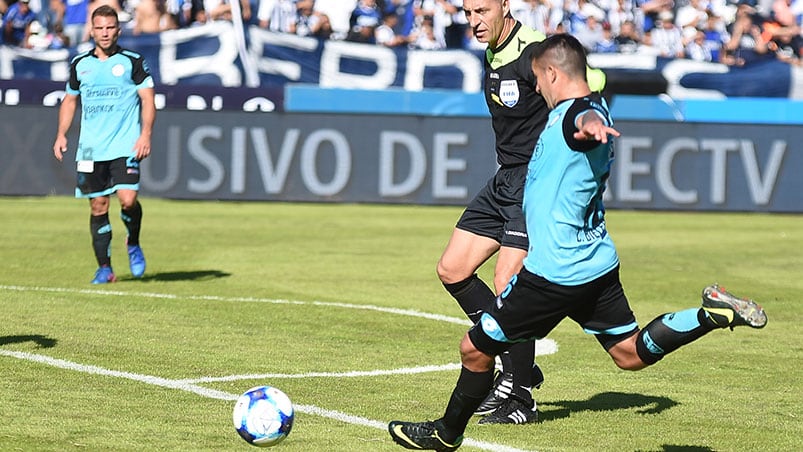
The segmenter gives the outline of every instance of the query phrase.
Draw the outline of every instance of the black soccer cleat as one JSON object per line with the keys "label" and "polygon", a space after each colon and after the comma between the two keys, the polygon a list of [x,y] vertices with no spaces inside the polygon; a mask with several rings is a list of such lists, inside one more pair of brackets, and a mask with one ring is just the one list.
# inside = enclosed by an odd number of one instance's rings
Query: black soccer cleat
{"label": "black soccer cleat", "polygon": [[763,328],[767,323],[767,316],[762,307],[752,300],[746,299],[741,299],[728,292],[717,284],[713,284],[705,288],[702,293],[702,301],[703,309],[708,313],[710,318],[714,323],[723,328],[728,327],[732,330],[736,326],[749,326],[753,328]]}
{"label": "black soccer cleat", "polygon": [[491,413],[508,400],[512,392],[513,386],[513,377],[512,373],[504,372],[497,372],[492,390],[475,411],[474,415],[485,415]]}
{"label": "black soccer cleat", "polygon": [[491,413],[481,418],[478,423],[483,425],[496,424],[521,424],[534,423],[538,421],[538,413],[535,406],[531,407],[517,399],[511,397],[504,402],[501,406]]}
{"label": "black soccer cleat", "polygon": [[388,425],[388,430],[393,440],[398,444],[408,449],[419,450],[431,450],[445,452],[449,452],[457,450],[460,446],[463,439],[462,435],[452,442],[445,441],[441,436],[436,422],[431,421],[421,422],[417,422],[391,421]]}

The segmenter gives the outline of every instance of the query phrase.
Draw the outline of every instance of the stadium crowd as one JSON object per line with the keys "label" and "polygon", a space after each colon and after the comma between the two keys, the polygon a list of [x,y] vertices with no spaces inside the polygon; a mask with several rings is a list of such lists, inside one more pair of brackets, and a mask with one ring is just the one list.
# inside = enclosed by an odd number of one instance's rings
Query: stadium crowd
{"label": "stadium crowd", "polygon": [[[243,0],[233,3],[229,0],[0,0],[3,44],[35,49],[60,48],[78,45],[89,40],[87,17],[98,5],[107,4],[115,8],[126,29],[135,35],[203,25],[211,21],[231,21],[233,17],[241,17],[244,23],[273,31],[329,39],[432,50],[461,48],[484,49],[474,38],[462,10],[462,0]],[[512,14],[522,22],[549,35],[561,32],[571,32],[590,52],[658,55],[664,57],[716,62],[739,66],[764,59],[776,58],[794,65],[803,65],[803,0],[510,0]]]}

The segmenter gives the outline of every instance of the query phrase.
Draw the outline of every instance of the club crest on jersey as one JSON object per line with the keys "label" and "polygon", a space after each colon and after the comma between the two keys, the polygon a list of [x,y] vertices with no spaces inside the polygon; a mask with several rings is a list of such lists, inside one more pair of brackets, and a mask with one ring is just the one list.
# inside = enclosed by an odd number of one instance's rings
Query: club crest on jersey
{"label": "club crest on jersey", "polygon": [[502,80],[500,84],[499,95],[501,101],[505,106],[513,108],[518,102],[519,98],[519,92],[518,85],[516,80]]}
{"label": "club crest on jersey", "polygon": [[122,64],[117,64],[113,66],[111,70],[113,75],[117,77],[119,77],[123,75],[125,71],[125,69]]}

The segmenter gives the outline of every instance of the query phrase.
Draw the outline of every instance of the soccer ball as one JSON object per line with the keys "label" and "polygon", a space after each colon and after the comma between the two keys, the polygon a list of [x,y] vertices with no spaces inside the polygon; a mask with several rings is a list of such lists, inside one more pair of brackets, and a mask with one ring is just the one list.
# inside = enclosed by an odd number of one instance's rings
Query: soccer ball
{"label": "soccer ball", "polygon": [[294,418],[294,409],[289,397],[279,389],[269,386],[260,386],[249,389],[239,397],[234,407],[233,414],[233,425],[241,437],[250,444],[261,447],[268,447],[276,445],[290,434]]}

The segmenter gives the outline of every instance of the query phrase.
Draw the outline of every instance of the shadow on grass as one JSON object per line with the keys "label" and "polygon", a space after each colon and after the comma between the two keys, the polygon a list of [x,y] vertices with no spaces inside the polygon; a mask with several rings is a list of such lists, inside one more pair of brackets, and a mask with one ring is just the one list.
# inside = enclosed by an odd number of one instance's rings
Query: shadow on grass
{"label": "shadow on grass", "polygon": [[28,342],[35,342],[39,348],[52,348],[57,344],[57,340],[41,335],[14,335],[10,336],[0,336],[0,346]]}
{"label": "shadow on grass", "polygon": [[132,281],[155,282],[191,281],[197,281],[212,280],[231,276],[231,273],[224,272],[219,270],[199,270],[197,271],[189,271],[163,272],[145,275],[141,278],[134,278],[130,276],[122,278],[118,278],[119,281]]}
{"label": "shadow on grass", "polygon": [[[614,392],[604,392],[593,396],[587,400],[569,400],[549,402],[538,402],[539,418],[543,421],[550,421],[569,417],[573,413],[587,411],[608,411],[637,408],[641,408],[637,413],[644,414],[656,414],[679,404],[667,397],[659,397],[628,393]],[[674,451],[677,449],[664,449]]]}
{"label": "shadow on grass", "polygon": [[686,445],[688,446],[668,445],[664,444],[659,452],[713,452],[714,449],[708,447],[700,446],[694,446]]}

